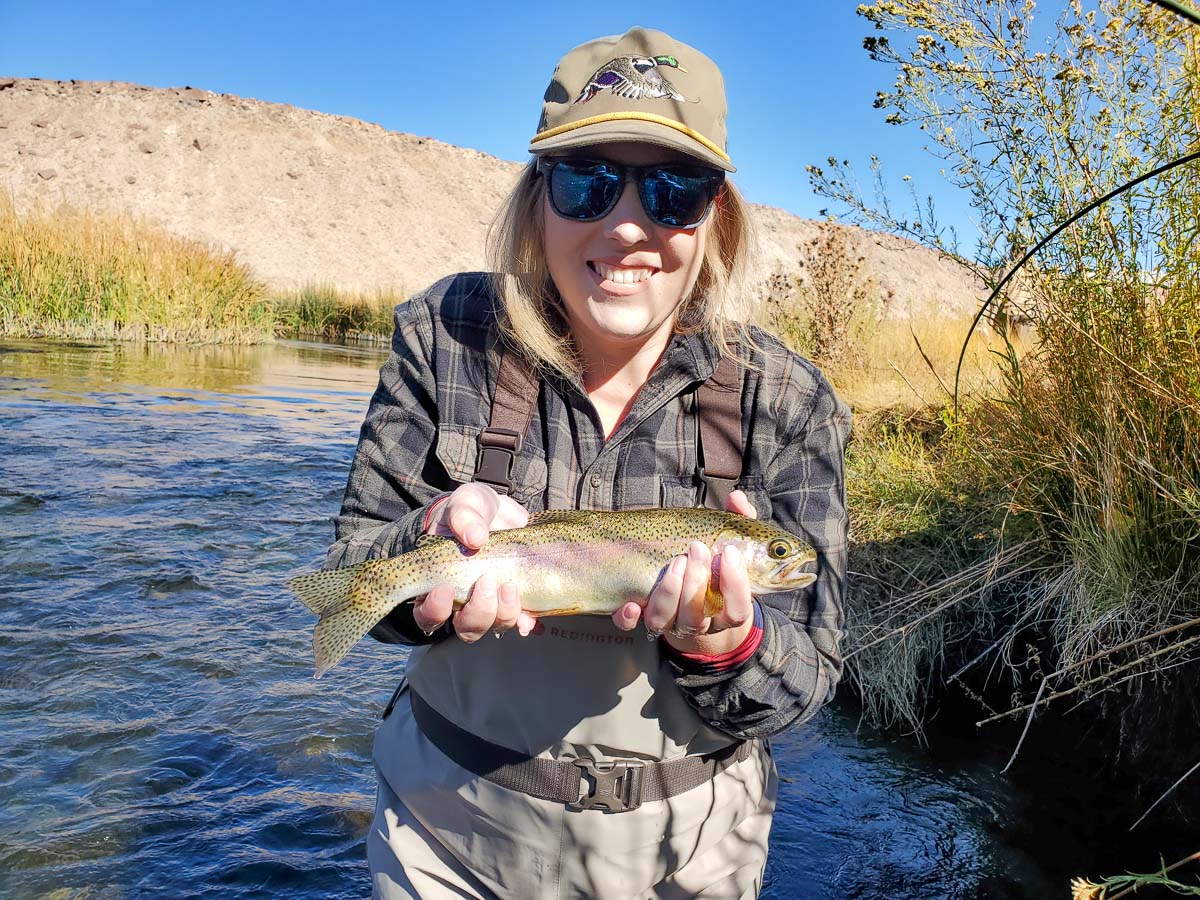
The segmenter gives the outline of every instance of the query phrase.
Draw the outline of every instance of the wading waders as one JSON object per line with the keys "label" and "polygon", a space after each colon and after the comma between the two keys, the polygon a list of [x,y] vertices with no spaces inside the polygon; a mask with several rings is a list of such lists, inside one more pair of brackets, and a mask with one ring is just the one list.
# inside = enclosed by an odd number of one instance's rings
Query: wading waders
{"label": "wading waders", "polygon": [[[699,717],[674,686],[672,670],[643,631],[621,632],[606,616],[548,618],[528,639],[510,634],[468,645],[453,639],[413,649],[406,672],[376,736],[374,757],[379,777],[379,798],[367,845],[376,895],[381,897],[640,898],[652,897],[753,898],[760,890],[777,782],[768,746],[762,741],[738,741]],[[740,377],[736,365],[726,358],[696,392],[696,504],[720,508],[740,476],[743,446]],[[488,427],[481,431],[474,478],[505,494],[511,492],[513,463],[529,430],[540,386],[515,354],[502,355]],[[521,687],[538,684],[539,707],[531,709]]]}

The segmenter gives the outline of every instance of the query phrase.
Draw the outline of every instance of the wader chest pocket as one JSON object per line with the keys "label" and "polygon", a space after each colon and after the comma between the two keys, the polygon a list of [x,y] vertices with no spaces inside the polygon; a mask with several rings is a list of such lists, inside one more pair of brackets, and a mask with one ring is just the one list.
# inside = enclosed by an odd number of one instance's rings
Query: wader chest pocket
{"label": "wader chest pocket", "polygon": [[[700,486],[695,475],[687,475],[661,475],[660,480],[659,505],[664,508],[689,508],[697,505],[701,496]],[[736,488],[744,491],[757,512],[760,519],[768,520],[772,512],[772,504],[762,476],[746,476],[738,481]]]}

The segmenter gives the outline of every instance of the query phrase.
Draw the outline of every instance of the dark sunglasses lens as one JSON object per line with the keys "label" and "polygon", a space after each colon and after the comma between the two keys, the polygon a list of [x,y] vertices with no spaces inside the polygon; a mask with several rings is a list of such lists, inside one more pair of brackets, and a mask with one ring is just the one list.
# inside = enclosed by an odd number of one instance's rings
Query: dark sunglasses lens
{"label": "dark sunglasses lens", "polygon": [[623,184],[623,174],[603,164],[560,162],[552,168],[549,184],[551,201],[556,213],[567,218],[585,220],[597,218],[606,213],[617,200]]}
{"label": "dark sunglasses lens", "polygon": [[671,167],[652,171],[647,174],[642,186],[642,190],[647,212],[655,221],[664,226],[680,228],[692,227],[702,221],[721,181],[720,175],[704,169],[692,167]]}

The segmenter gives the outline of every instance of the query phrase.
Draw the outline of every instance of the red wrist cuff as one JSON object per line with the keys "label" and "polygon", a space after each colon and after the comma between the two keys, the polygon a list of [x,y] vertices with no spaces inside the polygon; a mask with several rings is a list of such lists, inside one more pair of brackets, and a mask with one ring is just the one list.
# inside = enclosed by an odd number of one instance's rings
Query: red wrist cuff
{"label": "red wrist cuff", "polygon": [[680,651],[663,641],[662,646],[670,658],[681,668],[690,673],[697,674],[715,674],[740,666],[752,657],[760,645],[763,637],[762,615],[757,603],[754,604],[754,622],[752,628],[740,645],[732,650],[717,654]]}
{"label": "red wrist cuff", "polygon": [[423,534],[428,533],[429,526],[434,512],[442,503],[449,499],[449,493],[439,498],[429,505],[423,517],[421,532]]}

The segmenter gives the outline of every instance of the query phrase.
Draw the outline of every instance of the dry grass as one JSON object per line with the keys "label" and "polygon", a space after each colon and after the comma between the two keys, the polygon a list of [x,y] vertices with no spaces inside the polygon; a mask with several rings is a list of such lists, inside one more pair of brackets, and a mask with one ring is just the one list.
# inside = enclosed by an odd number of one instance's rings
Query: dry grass
{"label": "dry grass", "polygon": [[971,332],[971,316],[929,316],[905,321],[885,317],[881,289],[867,269],[865,258],[856,253],[844,227],[822,225],[820,234],[798,251],[810,261],[796,275],[774,274],[758,315],[759,322],[782,337],[788,344],[818,364],[859,417],[876,413],[937,409],[952,400],[954,375],[963,342],[969,338],[961,389],[966,395],[994,393],[1001,381],[996,356],[1012,350],[1021,356],[1029,340],[1014,335],[1007,339],[985,326]]}
{"label": "dry grass", "polygon": [[1038,273],[1029,309],[1034,337],[1019,341],[980,329],[968,345],[958,416],[952,409],[952,379],[969,322],[882,323],[872,312],[877,289],[831,230],[805,280],[778,278],[763,317],[793,345],[819,363],[856,412],[855,436],[848,452],[848,497],[853,525],[848,642],[849,672],[872,719],[920,732],[924,703],[943,679],[999,689],[1008,706],[985,707],[987,719],[1065,698],[1111,700],[1129,752],[1159,745],[1200,708],[1178,673],[1195,670],[1200,629],[1200,284],[1195,253],[1165,256],[1156,277],[1128,277],[1114,266],[1105,277]]}
{"label": "dry grass", "polygon": [[281,333],[293,333],[299,336],[323,339],[385,341],[390,338],[393,328],[393,316],[395,307],[407,299],[403,291],[395,289],[363,293],[346,292],[326,283],[306,286],[293,292],[274,294],[271,304],[277,328]]}
{"label": "dry grass", "polygon": [[271,319],[263,301],[265,289],[231,253],[167,234],[155,226],[127,218],[66,210],[36,210],[19,216],[9,197],[0,197],[0,333],[12,336],[41,336],[250,343],[271,339]]}

